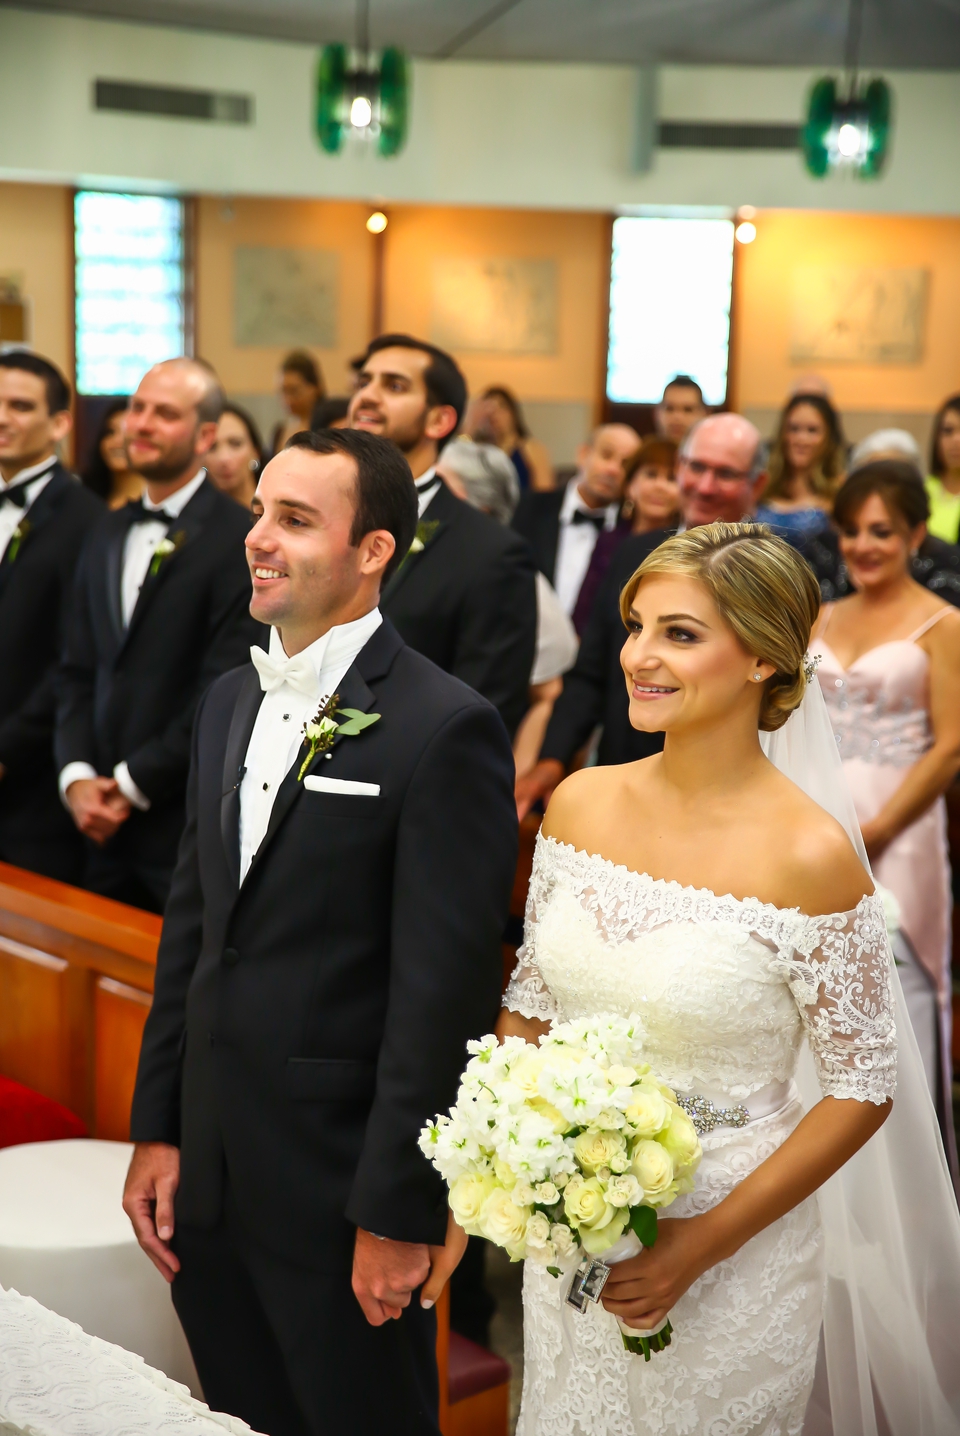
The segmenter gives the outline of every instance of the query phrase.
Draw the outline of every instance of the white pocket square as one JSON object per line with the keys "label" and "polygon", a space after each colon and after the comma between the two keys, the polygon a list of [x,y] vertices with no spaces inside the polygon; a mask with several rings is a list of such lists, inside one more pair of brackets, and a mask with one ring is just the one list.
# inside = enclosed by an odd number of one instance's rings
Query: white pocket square
{"label": "white pocket square", "polygon": [[380,795],[380,784],[315,776],[304,777],[304,787],[310,791],[372,797]]}

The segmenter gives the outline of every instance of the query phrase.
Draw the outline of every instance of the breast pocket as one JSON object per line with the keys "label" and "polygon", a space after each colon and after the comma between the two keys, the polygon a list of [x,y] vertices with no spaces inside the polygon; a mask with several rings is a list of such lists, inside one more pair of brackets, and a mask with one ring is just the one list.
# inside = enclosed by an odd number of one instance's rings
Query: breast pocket
{"label": "breast pocket", "polygon": [[303,796],[304,809],[308,814],[339,821],[380,817],[384,808],[383,800],[380,796],[347,794],[306,789]]}

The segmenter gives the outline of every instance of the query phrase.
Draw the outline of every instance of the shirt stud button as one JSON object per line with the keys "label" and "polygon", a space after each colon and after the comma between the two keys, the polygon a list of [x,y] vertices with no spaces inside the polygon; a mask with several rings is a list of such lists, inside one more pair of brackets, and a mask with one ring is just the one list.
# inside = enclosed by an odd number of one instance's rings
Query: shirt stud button
{"label": "shirt stud button", "polygon": [[283,713],[283,721],[289,721],[291,716],[289,713],[285,713],[284,715]]}
{"label": "shirt stud button", "polygon": [[269,784],[265,782],[263,784],[263,791],[268,791],[269,789]]}

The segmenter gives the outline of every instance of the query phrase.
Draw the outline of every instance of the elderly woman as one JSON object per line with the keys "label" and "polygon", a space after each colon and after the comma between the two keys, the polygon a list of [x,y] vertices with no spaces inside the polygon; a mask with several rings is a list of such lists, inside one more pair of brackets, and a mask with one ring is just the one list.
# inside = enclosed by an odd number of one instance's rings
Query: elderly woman
{"label": "elderly woman", "polygon": [[[536,654],[530,680],[530,708],[521,723],[514,740],[514,754],[519,775],[526,773],[536,761],[554,703],[562,690],[562,675],[572,667],[576,657],[577,639],[573,625],[563,610],[552,586],[542,574],[537,573],[538,624]],[[518,478],[510,458],[496,446],[461,437],[449,443],[443,451],[437,465],[437,472],[457,496],[489,515],[504,526],[509,524],[520,497]]]}

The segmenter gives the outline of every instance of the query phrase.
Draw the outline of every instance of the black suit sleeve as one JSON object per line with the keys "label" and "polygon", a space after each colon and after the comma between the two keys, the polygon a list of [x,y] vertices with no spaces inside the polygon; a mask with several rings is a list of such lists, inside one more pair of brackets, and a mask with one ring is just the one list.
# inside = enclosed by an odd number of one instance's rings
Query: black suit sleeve
{"label": "black suit sleeve", "polygon": [[604,580],[593,606],[581,643],[575,665],[563,678],[563,690],[553,710],[540,753],[540,759],[555,759],[567,766],[598,724],[603,721],[612,661],[612,650],[621,648],[625,635],[619,613],[618,598],[623,579],[614,565]]}
{"label": "black suit sleeve", "polygon": [[62,662],[56,677],[57,709],[54,748],[58,773],[70,762],[83,761],[97,768],[97,750],[94,721],[94,691],[97,660],[95,638],[89,599],[90,585],[88,574],[98,558],[94,545],[88,541],[81,554],[74,581],[72,615],[67,623]]}
{"label": "black suit sleeve", "polygon": [[512,536],[495,561],[485,567],[464,596],[450,672],[496,706],[510,734],[514,733],[528,707],[528,688],[535,655],[537,626],[536,572],[526,542]]}
{"label": "black suit sleeve", "polygon": [[497,1016],[502,982],[501,936],[508,909],[517,853],[517,824],[513,793],[513,759],[500,719],[488,707],[470,706],[451,717],[429,743],[407,792],[398,831],[393,890],[390,981],[387,1017],[378,1064],[376,1093],[346,1214],[358,1226],[399,1241],[441,1243],[447,1228],[444,1184],[416,1145],[424,1123],[452,1105],[467,1058],[466,1041],[492,1030]]}

